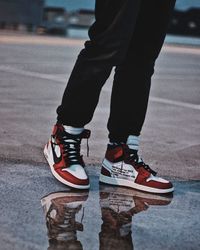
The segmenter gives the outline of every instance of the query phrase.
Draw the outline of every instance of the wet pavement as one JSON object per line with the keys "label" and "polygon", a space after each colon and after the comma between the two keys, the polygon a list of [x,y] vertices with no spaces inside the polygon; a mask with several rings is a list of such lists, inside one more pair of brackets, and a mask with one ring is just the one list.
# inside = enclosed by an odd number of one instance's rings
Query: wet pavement
{"label": "wet pavement", "polygon": [[1,232],[0,231],[1,250],[23,249],[40,250],[46,249],[51,250],[77,250],[81,249],[94,250],[100,249],[104,250],[161,249],[194,249],[196,250],[200,248],[199,236],[200,228],[199,219],[200,195],[199,191],[200,185],[200,181],[174,181],[175,190],[174,195],[164,196],[149,194],[125,188],[119,188],[101,184],[98,183],[99,167],[87,167],[90,176],[91,186],[90,191],[85,191],[79,192],[68,188],[55,180],[51,175],[49,169],[46,165],[37,165],[33,166],[18,164],[0,164],[1,174],[0,178],[1,198],[1,212],[0,216]]}

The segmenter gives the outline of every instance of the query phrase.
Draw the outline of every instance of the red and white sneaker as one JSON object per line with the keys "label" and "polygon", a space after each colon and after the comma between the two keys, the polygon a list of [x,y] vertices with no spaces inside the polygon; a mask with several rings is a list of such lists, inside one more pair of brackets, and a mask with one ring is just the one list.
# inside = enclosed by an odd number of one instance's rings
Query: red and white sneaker
{"label": "red and white sneaker", "polygon": [[100,177],[100,182],[109,184],[113,185],[130,187],[135,189],[152,193],[169,193],[174,191],[172,183],[162,178],[156,176],[156,172],[154,171],[139,158],[136,151],[131,149],[125,144],[120,144],[118,145],[108,145],[105,157],[103,161],[102,166]]}
{"label": "red and white sneaker", "polygon": [[82,157],[80,154],[80,150],[81,138],[90,138],[90,131],[85,129],[81,134],[77,135],[73,135],[66,132],[61,124],[56,124],[54,127],[53,132],[49,141],[45,146],[44,150],[44,154],[47,161],[50,167],[51,171],[55,178],[64,184],[71,187],[79,189],[87,189],[90,187],[89,180],[84,168],[84,163]]}

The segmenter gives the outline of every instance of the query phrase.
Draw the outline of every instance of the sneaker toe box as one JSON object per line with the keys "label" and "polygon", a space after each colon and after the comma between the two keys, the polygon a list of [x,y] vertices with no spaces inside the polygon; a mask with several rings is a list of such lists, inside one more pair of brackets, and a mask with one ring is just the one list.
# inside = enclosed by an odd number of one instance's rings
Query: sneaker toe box
{"label": "sneaker toe box", "polygon": [[89,185],[89,179],[84,169],[81,165],[71,165],[70,167],[57,170],[60,172],[58,174],[65,180],[75,185],[77,185],[84,186]]}
{"label": "sneaker toe box", "polygon": [[147,186],[159,189],[172,189],[173,187],[172,183],[171,182],[160,177],[158,177],[151,175],[146,181],[146,185],[149,185]]}

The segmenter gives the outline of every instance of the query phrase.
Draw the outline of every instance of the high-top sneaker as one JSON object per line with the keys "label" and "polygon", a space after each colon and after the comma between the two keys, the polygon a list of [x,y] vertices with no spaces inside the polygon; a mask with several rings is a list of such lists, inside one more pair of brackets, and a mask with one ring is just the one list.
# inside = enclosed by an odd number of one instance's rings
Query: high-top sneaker
{"label": "high-top sneaker", "polygon": [[81,189],[87,189],[90,187],[89,180],[84,168],[85,165],[82,158],[82,155],[80,155],[80,146],[82,137],[88,139],[90,135],[90,131],[85,129],[81,134],[75,135],[70,134],[66,132],[61,124],[56,124],[54,127],[53,132],[49,141],[45,146],[44,150],[44,154],[47,161],[50,167],[51,171],[55,178],[64,184],[74,188]]}
{"label": "high-top sneaker", "polygon": [[46,224],[48,232],[49,244],[49,249],[56,250],[62,250],[71,249],[82,250],[83,248],[81,243],[77,237],[77,231],[83,232],[84,228],[82,222],[84,214],[84,204],[88,197],[89,191],[83,191],[75,192],[69,191],[71,192],[60,192],[52,193],[46,196],[41,199],[41,203],[45,213]]}
{"label": "high-top sneaker", "polygon": [[131,149],[125,144],[118,144],[116,145],[108,145],[105,157],[103,161],[102,166],[100,177],[100,182],[115,185],[128,187],[148,192],[155,193],[171,193],[174,189],[172,183],[162,178],[156,176],[157,173],[151,169],[148,165],[145,164],[141,158],[137,156],[137,151]]}

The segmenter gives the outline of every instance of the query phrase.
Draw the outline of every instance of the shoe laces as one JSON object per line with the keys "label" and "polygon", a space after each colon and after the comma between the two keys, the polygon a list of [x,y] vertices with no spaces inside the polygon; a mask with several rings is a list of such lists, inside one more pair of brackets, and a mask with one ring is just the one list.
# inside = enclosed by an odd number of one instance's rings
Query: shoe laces
{"label": "shoe laces", "polygon": [[156,172],[149,167],[150,166],[146,164],[140,156],[139,158],[137,151],[129,148],[125,150],[126,152],[127,154],[128,152],[128,161],[130,161],[130,162],[135,164],[138,168],[142,168],[141,167],[143,168],[150,173],[155,176],[156,176],[157,172]]}
{"label": "shoe laces", "polygon": [[77,135],[70,134],[65,131],[60,132],[59,137],[58,135],[61,144],[63,145],[63,155],[66,162],[70,165],[79,164],[83,166],[84,166],[83,157],[84,156],[80,155],[80,147],[81,141],[83,138],[87,139],[87,156],[89,156],[89,148],[88,139],[90,136],[90,130],[86,129],[84,129],[84,130],[81,134]]}
{"label": "shoe laces", "polygon": [[78,164],[83,164],[82,157],[82,155],[80,155],[80,149],[81,137],[75,136],[76,135],[72,135],[65,133],[64,134],[62,137],[61,142],[63,145],[63,155],[65,159],[69,164],[69,165]]}

